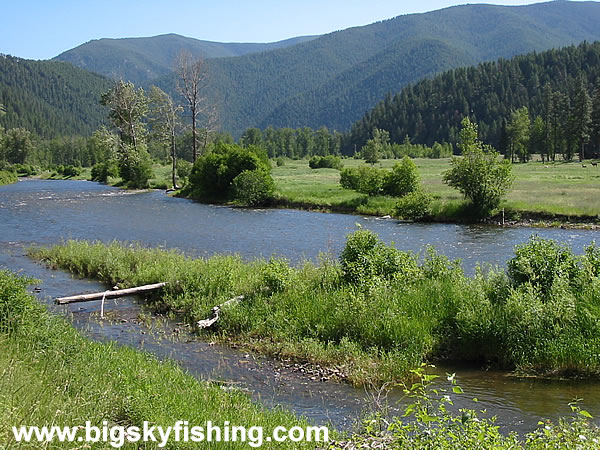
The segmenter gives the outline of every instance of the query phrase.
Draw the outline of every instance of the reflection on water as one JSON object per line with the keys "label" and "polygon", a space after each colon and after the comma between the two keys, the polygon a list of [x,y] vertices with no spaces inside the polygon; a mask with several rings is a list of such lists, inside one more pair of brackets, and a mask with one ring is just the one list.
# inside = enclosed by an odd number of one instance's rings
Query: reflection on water
{"label": "reflection on water", "polygon": [[[237,253],[248,259],[259,257],[282,256],[295,263],[305,259],[315,259],[322,251],[336,257],[343,247],[346,235],[356,229],[356,223],[377,233],[386,242],[393,242],[400,249],[421,252],[429,244],[452,259],[460,258],[466,271],[472,273],[477,263],[501,265],[511,256],[514,245],[526,241],[532,233],[566,242],[577,252],[600,236],[599,231],[546,229],[508,228],[438,224],[408,224],[368,217],[285,210],[251,210],[205,205],[165,196],[162,192],[128,192],[94,183],[79,181],[49,181],[29,180],[0,188],[0,266],[42,279],[40,298],[50,304],[53,297],[87,291],[104,290],[97,282],[74,279],[68,274],[48,270],[30,261],[24,254],[24,247],[33,244],[48,245],[69,238],[108,241],[116,240],[179,249],[191,255],[202,256],[217,253]],[[152,333],[132,319],[140,309],[130,298],[111,303],[109,309],[126,318],[112,323],[90,320],[90,314],[97,314],[98,303],[76,304],[55,309],[70,312],[75,325],[97,340],[111,340],[145,349],[163,358],[173,358],[198,377],[232,381],[268,405],[282,405],[317,422],[330,422],[341,428],[351,426],[370,397],[363,391],[339,384],[315,382],[281,367],[272,361],[196,340],[184,332],[175,340],[172,331],[179,326],[173,322],[160,332]],[[499,424],[508,424],[522,432],[533,429],[541,417],[554,418],[571,413],[567,403],[578,397],[585,399],[582,405],[594,415],[600,418],[600,384],[595,382],[520,380],[508,377],[504,374],[461,367],[437,369],[443,376],[446,371],[457,372],[457,380],[466,392],[457,401],[456,406],[488,410],[488,415],[497,415]],[[392,406],[403,398],[400,391],[394,391],[388,396]],[[445,385],[445,377],[440,376],[440,385]],[[478,397],[479,403],[473,403],[471,397]]]}

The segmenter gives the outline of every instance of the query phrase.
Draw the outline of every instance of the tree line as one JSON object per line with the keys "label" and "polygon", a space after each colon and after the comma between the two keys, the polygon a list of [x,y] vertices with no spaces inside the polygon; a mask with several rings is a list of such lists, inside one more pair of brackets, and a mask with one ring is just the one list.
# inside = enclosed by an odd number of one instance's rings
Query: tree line
{"label": "tree line", "polygon": [[[583,43],[579,45],[537,53],[533,53],[448,71],[431,79],[426,79],[406,87],[398,94],[388,96],[353,125],[345,142],[350,148],[363,146],[372,137],[374,128],[389,131],[391,142],[400,143],[408,133],[413,142],[431,146],[436,141],[457,144],[461,121],[465,116],[478,123],[482,140],[498,148],[504,153],[510,150],[508,139],[510,135],[509,122],[515,123],[513,113],[526,106],[531,121],[535,122],[538,116],[543,120],[546,139],[545,145],[552,147],[547,151],[551,159],[560,153],[568,159],[581,152],[581,137],[590,134],[589,138],[584,138],[585,157],[597,156],[600,145],[600,43]],[[539,150],[538,136],[532,131],[533,146]],[[590,107],[591,121],[581,121]],[[538,120],[536,133],[542,127]],[[512,142],[513,148],[523,144]],[[587,127],[588,133],[582,132]]]}

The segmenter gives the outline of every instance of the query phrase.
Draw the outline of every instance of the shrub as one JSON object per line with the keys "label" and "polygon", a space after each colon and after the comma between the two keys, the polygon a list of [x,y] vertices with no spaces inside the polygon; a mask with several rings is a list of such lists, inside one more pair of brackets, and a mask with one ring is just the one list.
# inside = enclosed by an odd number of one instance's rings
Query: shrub
{"label": "shrub", "polygon": [[311,169],[326,168],[331,168],[341,170],[343,166],[342,163],[341,158],[333,155],[326,156],[313,156],[309,161],[309,166]]}
{"label": "shrub", "polygon": [[236,176],[232,182],[233,199],[243,204],[251,206],[266,205],[273,196],[274,188],[274,183],[271,175],[263,170],[254,170],[252,171],[245,171]]}
{"label": "shrub", "polygon": [[278,167],[281,167],[285,165],[285,161],[284,158],[280,157],[279,157],[275,160],[277,168]]}
{"label": "shrub", "polygon": [[125,184],[130,188],[144,188],[148,187],[148,183],[153,174],[152,166],[148,152],[144,150],[136,152],[130,151],[127,157],[122,158],[119,163],[119,174]]}
{"label": "shrub", "polygon": [[386,177],[386,171],[368,166],[363,166],[356,168],[349,168],[341,170],[340,179],[340,183],[343,188],[355,190],[361,193],[371,196],[379,195],[383,194],[383,190]]}
{"label": "shrub", "polygon": [[118,176],[118,167],[114,161],[106,161],[94,165],[91,171],[91,180],[94,181],[105,183],[108,181],[108,177],[114,177]]}
{"label": "shrub", "polygon": [[232,181],[240,174],[245,171],[254,171],[259,169],[266,173],[270,173],[270,163],[267,157],[257,148],[252,146],[245,148],[236,145],[219,142],[214,149],[197,159],[190,174],[189,180],[193,197],[211,201],[229,200],[232,196]]}
{"label": "shrub", "polygon": [[346,244],[341,254],[340,259],[345,280],[352,284],[369,286],[379,280],[390,280],[394,278],[401,278],[414,279],[420,277],[420,273],[415,256],[406,252],[402,252],[391,246],[387,246],[379,240],[376,234],[367,230],[358,230],[347,237]]}
{"label": "shrub", "polygon": [[178,159],[176,165],[176,172],[178,177],[182,180],[187,180],[189,177],[191,173],[193,165],[192,163],[186,160],[182,159]]}
{"label": "shrub", "polygon": [[528,283],[540,289],[543,294],[548,293],[555,279],[563,276],[568,282],[573,283],[578,275],[579,270],[576,258],[568,247],[559,244],[555,241],[542,239],[534,235],[527,243],[517,245],[515,249],[515,256],[507,264],[509,277],[518,286]]}
{"label": "shrub", "polygon": [[473,205],[475,215],[481,217],[486,215],[499,205],[502,198],[511,186],[513,181],[512,168],[508,160],[499,160],[499,155],[492,147],[486,146],[477,138],[477,125],[472,123],[467,117],[462,121],[463,128],[460,133],[460,141],[459,146],[462,151],[462,158],[454,157],[451,162],[451,168],[443,174],[443,181],[449,185],[459,190]]}
{"label": "shrub", "polygon": [[399,199],[395,206],[394,213],[396,217],[407,220],[413,220],[413,221],[425,219],[432,216],[432,208],[433,196],[421,190],[418,190],[405,195]]}
{"label": "shrub", "polygon": [[264,285],[273,292],[280,292],[293,285],[293,271],[286,260],[280,259],[271,259],[264,267],[262,271],[262,281]]}
{"label": "shrub", "polygon": [[387,173],[383,188],[385,195],[400,197],[416,191],[419,189],[420,183],[420,176],[416,165],[411,159],[405,156],[400,163],[396,163],[390,173]]}

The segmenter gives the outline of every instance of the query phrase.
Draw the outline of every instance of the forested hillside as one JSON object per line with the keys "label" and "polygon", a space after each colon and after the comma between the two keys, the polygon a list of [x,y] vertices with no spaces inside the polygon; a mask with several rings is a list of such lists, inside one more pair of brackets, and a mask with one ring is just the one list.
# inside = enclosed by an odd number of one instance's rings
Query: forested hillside
{"label": "forested hillside", "polygon": [[239,56],[247,54],[283,48],[314,39],[317,36],[303,36],[272,43],[225,43],[205,41],[186,37],[175,34],[168,34],[159,36],[136,38],[106,39],[93,40],[61,54],[54,59],[71,63],[79,67],[116,79],[123,79],[139,84],[164,75],[172,71],[178,54],[183,50],[196,57],[211,58]]}
{"label": "forested hillside", "polygon": [[237,135],[247,127],[320,127],[324,125],[331,129],[346,130],[389,92],[398,92],[406,85],[448,69],[513,55],[600,39],[600,4],[595,2],[552,2],[520,7],[508,7],[485,5],[469,5],[450,8],[429,13],[408,15],[362,27],[353,28],[329,34],[314,40],[284,49],[234,58],[221,58],[208,61],[212,69],[212,100],[219,105],[222,128]]}
{"label": "forested hillside", "polygon": [[348,142],[349,149],[355,145],[359,148],[370,138],[374,128],[389,130],[392,142],[402,142],[408,134],[413,143],[430,144],[434,142],[456,142],[461,120],[467,115],[479,124],[480,134],[484,141],[498,147],[503,147],[502,136],[512,112],[522,107],[527,107],[531,120],[540,115],[546,122],[555,122],[562,128],[568,128],[570,108],[576,97],[581,77],[590,98],[598,94],[600,79],[600,42],[590,44],[585,43],[556,50],[517,56],[509,60],[503,59],[466,68],[456,69],[406,87],[393,97],[389,96],[353,125]]}
{"label": "forested hillside", "polygon": [[99,102],[101,94],[109,89],[113,82],[101,76],[85,71],[70,64],[56,61],[33,61],[0,54],[0,104],[4,105],[7,114],[0,116],[0,126],[7,129],[20,127],[36,133],[39,137],[50,138],[66,135],[89,135],[105,123],[106,112]]}

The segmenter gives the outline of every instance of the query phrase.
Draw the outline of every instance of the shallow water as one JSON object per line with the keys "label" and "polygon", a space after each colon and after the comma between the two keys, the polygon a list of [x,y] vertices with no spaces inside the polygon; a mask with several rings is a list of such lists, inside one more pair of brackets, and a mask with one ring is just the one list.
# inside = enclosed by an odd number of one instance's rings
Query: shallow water
{"label": "shallow water", "polygon": [[[90,182],[28,180],[0,188],[0,266],[41,279],[39,298],[50,305],[54,297],[88,291],[104,290],[104,286],[94,281],[76,279],[65,273],[46,269],[25,257],[25,248],[30,245],[48,245],[70,238],[107,241],[115,240],[179,249],[189,254],[203,256],[219,253],[237,253],[248,259],[275,256],[285,257],[293,263],[316,258],[322,251],[336,257],[343,247],[346,235],[356,229],[356,224],[376,232],[385,242],[393,242],[400,249],[422,252],[426,245],[433,245],[442,253],[453,259],[460,258],[466,271],[472,273],[477,264],[503,265],[512,255],[514,245],[524,242],[534,233],[566,243],[579,252],[594,239],[600,240],[600,231],[493,227],[438,224],[408,224],[368,217],[289,210],[250,210],[206,205],[169,197],[158,191],[133,193]],[[97,320],[98,302],[51,308],[71,314],[75,325],[97,340],[110,340],[144,349],[164,358],[172,358],[198,377],[227,381],[250,392],[252,396],[270,406],[281,405],[320,423],[329,422],[340,429],[351,426],[365,406],[372,404],[372,395],[346,385],[329,382],[317,382],[267,359],[194,339],[184,328],[172,321],[153,331],[135,320],[141,308],[130,299],[109,302],[106,309],[119,317],[115,322]],[[518,380],[499,372],[489,372],[466,367],[445,367],[435,369],[441,374],[439,386],[447,386],[444,373],[453,371],[466,394],[457,396],[456,406],[488,410],[488,415],[497,415],[499,424],[524,432],[532,430],[541,418],[556,418],[571,413],[567,404],[576,397],[584,399],[581,406],[600,418],[600,383],[593,381]],[[389,392],[388,400],[393,407],[402,397],[401,391]]]}

